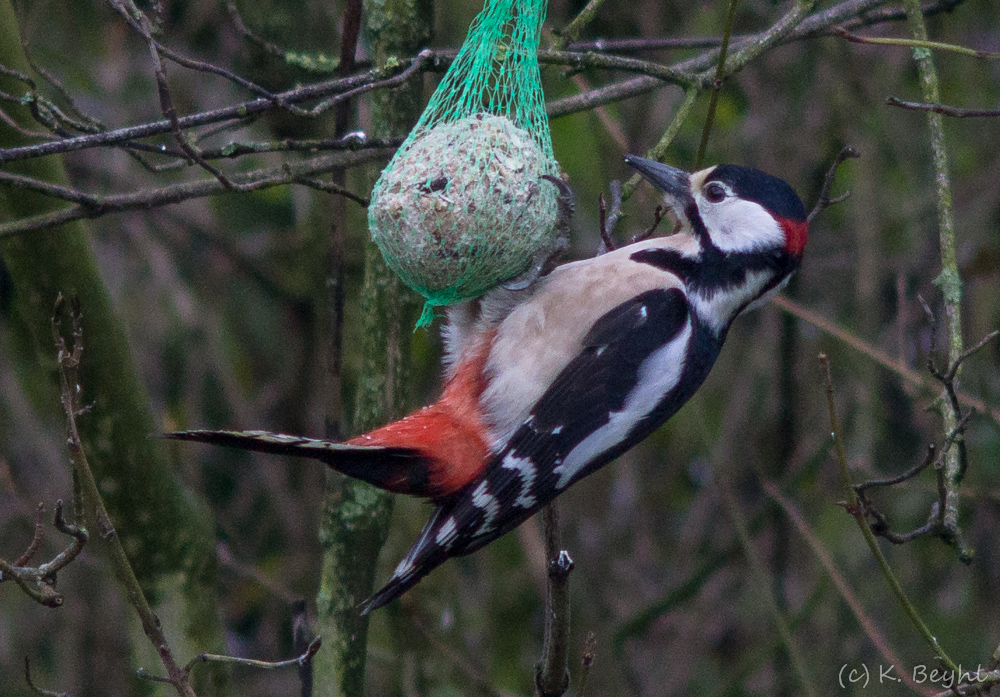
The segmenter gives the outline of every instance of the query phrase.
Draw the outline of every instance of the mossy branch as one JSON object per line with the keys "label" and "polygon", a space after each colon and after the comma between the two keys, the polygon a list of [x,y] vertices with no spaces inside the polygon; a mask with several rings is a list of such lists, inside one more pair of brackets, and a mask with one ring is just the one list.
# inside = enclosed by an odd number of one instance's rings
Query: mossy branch
{"label": "mossy branch", "polygon": [[[358,605],[371,593],[379,554],[387,537],[393,504],[390,495],[365,483],[331,474],[328,482],[319,537],[324,548],[321,587],[317,598],[318,632],[324,636],[330,650],[319,653],[315,663],[315,694],[359,697],[363,694],[369,617],[360,615]],[[400,415],[405,403],[404,379],[409,330],[407,324],[412,314],[409,291],[385,264],[377,248],[370,242],[365,251],[364,279],[360,300],[364,326],[362,330],[362,357],[353,430],[365,431]],[[364,32],[377,66],[383,66],[395,56],[414,54],[428,41],[432,12],[429,0],[366,1],[363,6]],[[395,90],[379,92],[373,97],[373,135],[380,137],[407,131],[416,122],[422,108],[421,84],[407,84]]]}
{"label": "mossy branch", "polygon": [[[964,353],[961,317],[962,281],[956,255],[956,244],[948,156],[943,126],[943,117],[939,112],[927,111],[927,120],[935,176],[936,202],[938,217],[941,271],[934,282],[942,292],[948,344],[948,366],[957,366],[952,381],[953,387],[957,387],[959,373],[957,367]],[[952,541],[963,559],[971,559],[972,551],[965,548],[959,529],[959,487],[965,472],[960,454],[963,436],[958,434],[955,445],[944,456],[944,485],[946,490],[945,503],[942,519],[945,530],[955,531]],[[938,75],[930,49],[924,47],[912,48],[918,68],[923,99],[930,104],[941,102]],[[928,35],[919,0],[904,0],[908,26],[914,41],[928,42]],[[957,432],[961,416],[945,390],[940,400],[944,435]]]}

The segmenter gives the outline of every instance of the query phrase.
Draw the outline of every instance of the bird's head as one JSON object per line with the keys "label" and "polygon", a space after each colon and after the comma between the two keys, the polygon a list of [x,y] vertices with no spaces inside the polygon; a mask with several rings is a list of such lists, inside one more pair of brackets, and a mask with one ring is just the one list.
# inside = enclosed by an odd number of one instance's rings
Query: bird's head
{"label": "bird's head", "polygon": [[800,258],[806,243],[808,230],[805,207],[791,186],[783,180],[756,169],[730,164],[717,165],[690,174],[684,171],[649,159],[628,155],[625,161],[663,193],[666,204],[672,209],[684,228],[724,253],[744,253],[779,247],[791,257]]}
{"label": "bird's head", "polygon": [[791,186],[783,180],[756,169],[728,164],[722,164],[691,173],[644,158],[628,155],[625,161],[663,193],[665,203],[673,210],[681,225],[681,239],[671,245],[675,250],[648,250],[647,261],[675,270],[706,300],[726,305],[716,309],[721,325],[749,306],[757,304],[786,283],[799,264],[807,240],[808,226],[805,207]]}

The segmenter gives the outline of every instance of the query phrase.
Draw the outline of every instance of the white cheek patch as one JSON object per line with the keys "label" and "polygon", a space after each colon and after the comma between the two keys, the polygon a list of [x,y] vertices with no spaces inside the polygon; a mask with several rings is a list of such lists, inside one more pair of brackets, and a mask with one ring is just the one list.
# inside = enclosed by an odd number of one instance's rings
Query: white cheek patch
{"label": "white cheek patch", "polygon": [[652,411],[678,382],[684,367],[687,348],[693,331],[689,321],[673,340],[650,355],[640,366],[637,385],[628,396],[621,411],[611,413],[608,423],[592,433],[577,445],[553,471],[559,478],[556,484],[556,489],[562,489],[585,467],[598,456],[625,439],[638,422]]}
{"label": "white cheek patch", "polygon": [[502,462],[501,467],[505,469],[516,471],[521,479],[521,490],[514,504],[525,509],[535,506],[537,498],[531,493],[537,476],[537,467],[530,459],[517,457],[509,453]]}
{"label": "white cheek patch", "polygon": [[785,232],[771,214],[758,203],[729,196],[722,202],[714,204],[698,195],[698,203],[702,218],[714,245],[724,253],[750,252],[767,247],[785,247]]}

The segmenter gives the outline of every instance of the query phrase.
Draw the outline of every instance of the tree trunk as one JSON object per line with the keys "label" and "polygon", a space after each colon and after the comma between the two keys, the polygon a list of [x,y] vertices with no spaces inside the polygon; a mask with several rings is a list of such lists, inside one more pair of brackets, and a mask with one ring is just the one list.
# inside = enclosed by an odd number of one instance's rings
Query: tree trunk
{"label": "tree trunk", "polygon": [[[330,473],[319,537],[324,550],[321,586],[317,601],[319,634],[323,636],[325,649],[316,656],[315,676],[316,694],[358,697],[363,693],[369,618],[359,616],[358,605],[371,594],[379,553],[386,539],[393,504],[389,495],[364,483]],[[361,340],[363,360],[356,402],[354,430],[360,433],[400,415],[404,405],[404,369],[415,305],[407,300],[412,294],[384,262],[377,248],[370,241],[366,247],[361,315],[365,318]],[[433,12],[431,0],[366,0],[363,12],[365,39],[371,48],[377,65],[384,65],[389,57],[414,55],[428,43]],[[372,99],[372,136],[404,135],[418,119],[422,106],[420,81],[410,87],[376,93]]]}
{"label": "tree trunk", "polygon": [[[165,456],[164,444],[149,437],[159,430],[151,412],[146,389],[136,371],[123,326],[100,275],[84,222],[73,222],[50,231],[30,233],[0,241],[0,255],[13,283],[12,299],[4,318],[22,387],[35,409],[49,418],[60,418],[59,392],[50,320],[57,295],[78,296],[82,305],[85,350],[80,374],[85,402],[94,408],[79,421],[83,442],[117,532],[152,605],[167,599],[156,594],[160,587],[182,588],[184,625],[182,642],[175,646],[180,661],[194,652],[222,650],[222,630],[217,611],[216,564],[214,527],[208,511],[192,502]],[[22,49],[16,15],[9,0],[0,0],[0,63],[27,74],[31,71]],[[8,189],[0,192],[0,217],[8,220],[50,211],[66,204],[24,190]],[[9,170],[54,184],[67,183],[62,161],[56,156],[8,164]],[[29,141],[12,128],[0,127],[0,147],[23,145]],[[0,75],[0,90],[17,95],[26,92],[25,83]],[[39,130],[26,108],[8,112],[24,128]],[[91,525],[91,543],[100,548],[100,537]]]}

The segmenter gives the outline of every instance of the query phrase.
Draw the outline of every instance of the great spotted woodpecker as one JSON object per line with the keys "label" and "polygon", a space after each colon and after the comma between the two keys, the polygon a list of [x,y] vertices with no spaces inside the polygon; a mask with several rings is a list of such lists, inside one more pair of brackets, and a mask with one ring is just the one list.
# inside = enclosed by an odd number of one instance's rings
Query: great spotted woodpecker
{"label": "great spotted woodpecker", "polygon": [[786,182],[757,170],[722,164],[692,174],[643,158],[628,155],[625,160],[661,191],[679,221],[678,233],[629,245],[594,258],[561,265],[522,291],[499,288],[481,298],[449,309],[445,338],[446,384],[439,400],[403,419],[341,443],[262,432],[193,431],[174,433],[167,437],[322,460],[336,470],[394,492],[426,497],[435,506],[419,537],[385,586],[361,607],[365,614],[393,600],[449,558],[471,553],[518,526],[564,490],[638,443],[673,415],[701,385],[715,361],[733,319],[783,286],[798,266],[808,234],[804,204]]}

